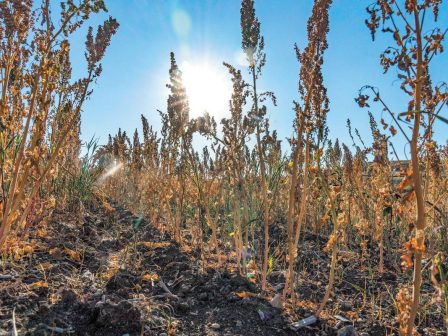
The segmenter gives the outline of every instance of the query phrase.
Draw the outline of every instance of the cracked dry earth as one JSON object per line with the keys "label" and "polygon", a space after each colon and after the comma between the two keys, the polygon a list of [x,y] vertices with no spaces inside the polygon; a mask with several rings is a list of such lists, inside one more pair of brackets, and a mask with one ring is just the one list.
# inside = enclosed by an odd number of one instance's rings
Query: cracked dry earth
{"label": "cracked dry earth", "polygon": [[[0,335],[10,335],[16,325],[18,335],[218,335],[292,335],[287,319],[260,296],[257,286],[223,266],[214,268],[203,266],[218,262],[211,255],[204,264],[197,251],[184,252],[166,235],[161,233],[146,221],[115,205],[113,210],[98,209],[88,212],[80,219],[66,213],[55,213],[46,228],[36,228],[30,235],[30,243],[18,257],[4,254],[0,271]],[[256,295],[242,298],[235,293],[250,292]],[[269,317],[265,322],[260,319],[259,310]],[[302,334],[315,335],[312,331],[303,330]]]}

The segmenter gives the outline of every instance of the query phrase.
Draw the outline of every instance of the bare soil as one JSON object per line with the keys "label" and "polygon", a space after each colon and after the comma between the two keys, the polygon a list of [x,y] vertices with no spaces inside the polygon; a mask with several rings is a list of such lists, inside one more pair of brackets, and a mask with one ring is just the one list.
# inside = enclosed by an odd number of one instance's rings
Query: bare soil
{"label": "bare soil", "polygon": [[[333,296],[320,320],[311,326],[293,331],[290,324],[312,314],[316,304],[322,298],[327,280],[328,256],[321,251],[326,241],[318,236],[305,233],[299,257],[298,297],[294,306],[287,304],[283,310],[272,307],[268,301],[275,295],[275,290],[262,294],[258,284],[249,281],[235,270],[229,258],[210,253],[201,254],[198,250],[184,249],[145,220],[115,205],[113,212],[100,208],[88,211],[81,217],[66,213],[55,213],[44,234],[38,232],[43,228],[35,228],[30,235],[33,252],[14,259],[12,254],[3,254],[0,272],[0,335],[10,335],[16,325],[18,335],[216,335],[349,335],[344,327],[354,325],[359,335],[390,335],[396,332],[395,312],[393,301],[398,281],[394,267],[390,264],[384,274],[379,274],[355,253],[342,251],[338,271],[338,280]],[[420,332],[425,335],[445,335],[440,312],[429,311],[420,317]],[[274,270],[269,277],[270,284],[280,290],[283,279],[280,272]],[[425,285],[423,289],[423,304],[429,300],[431,289]]]}

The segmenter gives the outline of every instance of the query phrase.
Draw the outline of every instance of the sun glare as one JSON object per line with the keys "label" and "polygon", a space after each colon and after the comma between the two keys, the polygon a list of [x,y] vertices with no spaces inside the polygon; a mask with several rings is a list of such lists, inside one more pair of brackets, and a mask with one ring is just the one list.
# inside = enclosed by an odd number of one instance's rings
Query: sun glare
{"label": "sun glare", "polygon": [[114,161],[102,176],[100,176],[99,180],[102,181],[103,181],[107,178],[114,175],[116,173],[122,168],[123,164],[124,163],[120,162]]}
{"label": "sun glare", "polygon": [[225,71],[206,63],[196,64],[192,64],[188,62],[182,63],[183,81],[187,91],[190,108],[190,117],[197,117],[201,115],[206,111],[211,115],[218,119],[224,117],[228,106],[228,102],[230,98],[230,81],[227,77]]}

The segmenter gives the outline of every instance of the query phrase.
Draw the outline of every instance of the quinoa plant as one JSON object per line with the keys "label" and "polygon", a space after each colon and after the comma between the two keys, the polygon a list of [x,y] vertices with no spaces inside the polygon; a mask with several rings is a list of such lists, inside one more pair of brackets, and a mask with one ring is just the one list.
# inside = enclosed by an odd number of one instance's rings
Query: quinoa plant
{"label": "quinoa plant", "polygon": [[[46,0],[36,7],[33,1],[4,0],[0,4],[0,70],[1,74],[0,115],[1,178],[0,193],[0,248],[12,236],[23,228],[30,214],[37,215],[33,210],[40,191],[57,172],[58,162],[71,145],[78,143],[80,114],[83,104],[91,94],[91,85],[100,75],[102,71],[101,61],[110,42],[118,27],[117,20],[110,18],[94,33],[93,28],[89,28],[86,41],[87,75],[75,81],[71,78],[70,55],[70,41],[73,34],[92,14],[107,10],[102,0],[84,0],[77,3],[70,1],[61,3],[59,14],[51,12],[51,0]],[[51,190],[44,190],[45,199],[51,198]],[[55,24],[55,18],[60,19],[59,25]],[[70,139],[78,140],[71,143]]]}
{"label": "quinoa plant", "polygon": [[[400,335],[413,335],[420,299],[420,291],[422,280],[422,262],[425,251],[425,230],[427,226],[427,217],[425,203],[424,183],[422,179],[422,167],[421,148],[432,136],[434,122],[438,119],[446,120],[440,114],[446,104],[447,96],[444,84],[432,85],[430,71],[430,65],[434,58],[443,52],[443,40],[448,30],[437,27],[438,12],[443,1],[437,0],[420,1],[416,0],[407,0],[403,3],[391,0],[377,0],[367,8],[370,17],[366,22],[374,40],[377,30],[380,26],[383,33],[392,35],[393,45],[386,48],[379,58],[385,73],[395,67],[403,92],[410,98],[406,111],[392,111],[382,98],[378,89],[368,86],[360,94],[357,100],[361,106],[368,107],[368,96],[366,91],[372,93],[375,102],[379,102],[389,114],[410,145],[411,163],[408,179],[411,183],[415,197],[416,213],[414,236],[404,247],[413,255],[413,269],[412,299],[407,299],[409,291],[401,290],[399,298],[404,303],[399,306]],[[411,135],[401,124],[402,117],[410,125]],[[392,135],[398,131],[391,129]]]}

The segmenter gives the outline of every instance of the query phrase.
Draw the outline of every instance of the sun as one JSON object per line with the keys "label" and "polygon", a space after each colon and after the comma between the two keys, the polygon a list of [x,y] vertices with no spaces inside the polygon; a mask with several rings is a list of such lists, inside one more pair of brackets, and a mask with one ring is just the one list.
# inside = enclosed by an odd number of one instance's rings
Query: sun
{"label": "sun", "polygon": [[193,64],[189,62],[183,62],[181,69],[183,74],[183,81],[188,95],[190,111],[190,117],[194,118],[202,115],[206,112],[218,119],[224,117],[228,108],[228,104],[231,93],[231,86],[225,72],[208,63],[203,63]]}

